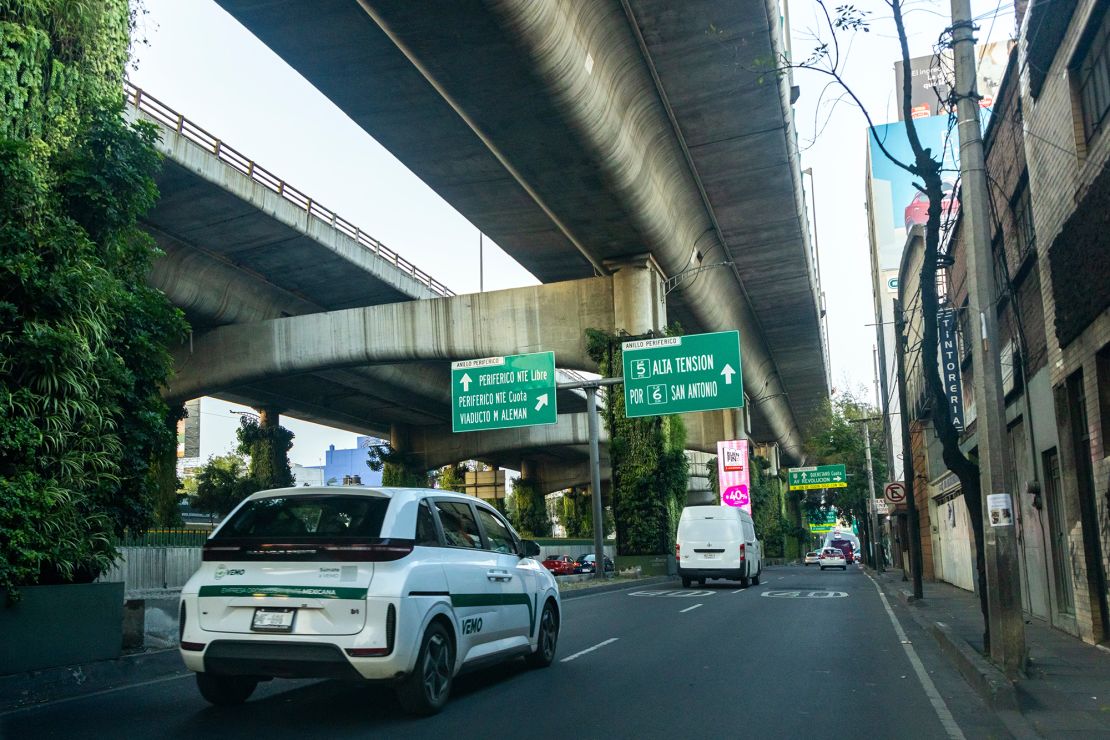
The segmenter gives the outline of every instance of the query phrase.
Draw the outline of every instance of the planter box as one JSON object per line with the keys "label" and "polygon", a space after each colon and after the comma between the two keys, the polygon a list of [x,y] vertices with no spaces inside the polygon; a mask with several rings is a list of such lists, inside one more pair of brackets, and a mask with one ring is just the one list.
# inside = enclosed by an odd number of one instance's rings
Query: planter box
{"label": "planter box", "polygon": [[4,643],[0,655],[0,676],[46,668],[119,658],[121,650],[124,596],[124,584],[120,582],[69,585],[24,587],[20,589],[21,601],[7,606],[7,591],[0,588],[0,642]]}
{"label": "planter box", "polygon": [[615,562],[616,569],[620,571],[639,566],[643,577],[673,575],[677,573],[673,555],[652,555],[630,556],[617,555]]}

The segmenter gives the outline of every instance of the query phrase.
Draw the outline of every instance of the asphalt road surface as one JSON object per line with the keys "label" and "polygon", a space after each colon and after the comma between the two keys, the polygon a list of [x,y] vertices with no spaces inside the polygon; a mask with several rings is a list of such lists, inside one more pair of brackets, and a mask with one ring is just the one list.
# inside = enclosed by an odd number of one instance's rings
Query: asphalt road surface
{"label": "asphalt road surface", "polygon": [[434,718],[412,719],[402,713],[387,689],[333,681],[275,681],[261,685],[249,702],[237,708],[212,708],[199,696],[191,676],[173,677],[0,715],[2,738],[349,738],[377,736],[395,738],[821,738],[889,738],[1008,737],[1002,724],[990,713],[898,603],[886,603],[871,580],[857,568],[822,572],[812,566],[767,568],[761,585],[742,589],[732,582],[714,581],[705,587],[684,590],[676,583],[567,599],[556,664],[547,669],[529,670],[519,661],[459,677],[447,708]]}

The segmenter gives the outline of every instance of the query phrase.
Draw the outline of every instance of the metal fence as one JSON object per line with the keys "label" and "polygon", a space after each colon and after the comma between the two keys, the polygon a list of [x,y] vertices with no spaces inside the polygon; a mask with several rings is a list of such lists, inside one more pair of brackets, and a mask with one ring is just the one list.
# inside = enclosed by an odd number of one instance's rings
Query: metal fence
{"label": "metal fence", "polygon": [[116,544],[121,547],[201,547],[205,542],[211,530],[196,528],[164,528],[148,530],[140,534],[126,536]]}
{"label": "metal fence", "polygon": [[265,187],[314,217],[338,230],[411,276],[437,294],[446,297],[456,295],[450,289],[356,226],[275,175],[201,127],[130,82],[125,80],[124,90],[127,102],[152,119],[172,130],[234,168],[253,181]]}
{"label": "metal fence", "polygon": [[120,548],[121,558],[112,569],[97,579],[104,582],[123,581],[127,595],[145,591],[180,589],[201,565],[201,550],[200,546],[180,547],[166,546],[162,547],[138,546]]}

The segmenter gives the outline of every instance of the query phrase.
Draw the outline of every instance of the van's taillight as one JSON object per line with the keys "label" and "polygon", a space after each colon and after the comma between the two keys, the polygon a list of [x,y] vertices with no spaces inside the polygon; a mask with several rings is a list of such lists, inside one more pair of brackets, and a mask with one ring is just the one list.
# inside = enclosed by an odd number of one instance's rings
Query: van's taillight
{"label": "van's taillight", "polygon": [[681,548],[680,544],[676,542],[675,551],[676,562],[677,561],[679,561],[681,556]]}
{"label": "van's taillight", "polygon": [[746,545],[742,542],[739,547],[739,555],[740,561],[746,561]]}

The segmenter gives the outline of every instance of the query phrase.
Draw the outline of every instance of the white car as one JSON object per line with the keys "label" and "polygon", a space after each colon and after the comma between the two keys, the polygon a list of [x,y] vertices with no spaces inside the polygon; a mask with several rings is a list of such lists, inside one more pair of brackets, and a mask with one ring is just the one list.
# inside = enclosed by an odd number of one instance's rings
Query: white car
{"label": "white car", "polygon": [[838,567],[846,571],[847,565],[847,561],[845,555],[839,548],[827,547],[822,550],[819,559],[819,565],[821,570],[831,567]]}
{"label": "white car", "polygon": [[275,678],[331,677],[379,681],[394,685],[401,707],[415,714],[434,714],[446,703],[455,675],[464,668],[523,656],[532,666],[545,667],[553,661],[560,629],[561,605],[556,579],[535,559],[539,546],[520,537],[497,511],[477,498],[439,490],[347,487],[302,487],[262,491],[249,496],[216,529],[204,547],[202,566],[183,588],[180,609],[181,654],[205,699],[220,706],[245,702],[259,681]]}
{"label": "white car", "polygon": [[811,564],[820,564],[820,553],[817,551],[810,551],[805,554],[804,563],[805,567]]}

